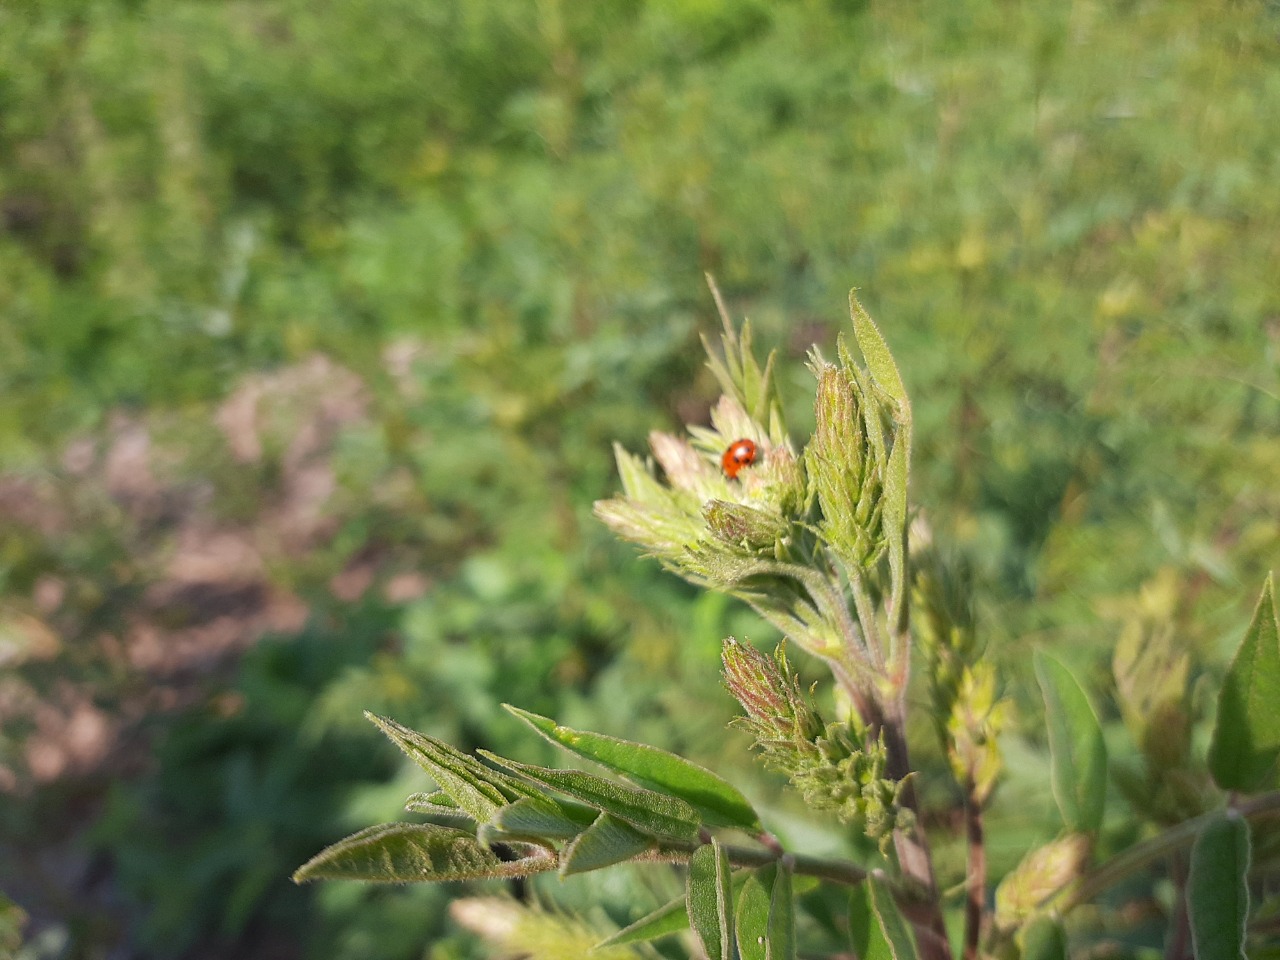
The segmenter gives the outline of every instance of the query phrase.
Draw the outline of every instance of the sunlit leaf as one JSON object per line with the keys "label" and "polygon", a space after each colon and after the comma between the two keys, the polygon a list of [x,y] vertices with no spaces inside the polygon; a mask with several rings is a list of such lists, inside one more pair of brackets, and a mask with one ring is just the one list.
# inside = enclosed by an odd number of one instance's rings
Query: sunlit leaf
{"label": "sunlit leaf", "polygon": [[700,820],[695,810],[682,800],[658,792],[613,781],[580,771],[560,770],[521,763],[483,751],[481,755],[531,781],[564,794],[599,810],[607,812],[644,832],[657,836],[691,839],[697,835]]}
{"label": "sunlit leaf", "polygon": [[502,807],[522,796],[537,796],[537,791],[512,777],[492,769],[443,742],[412,730],[392,720],[366,712],[365,716],[376,725],[407,755],[434,779],[441,791],[464,812],[478,822],[486,822]]}
{"label": "sunlit leaf", "polygon": [[638,831],[625,822],[602,812],[593,824],[584,831],[566,847],[562,854],[560,872],[562,876],[586,872],[626,861],[652,848],[656,843],[651,836]]}
{"label": "sunlit leaf", "polygon": [[683,758],[658,748],[600,734],[579,731],[556,724],[553,720],[506,704],[507,710],[527,723],[548,740],[572,752],[606,766],[646,787],[682,798],[700,813],[705,822],[713,825],[737,827],[746,830],[760,830],[759,820],[746,798],[735,788],[717,775]]}
{"label": "sunlit leaf", "polygon": [[512,846],[526,855],[514,860],[504,860],[482,844],[470,833],[432,824],[391,823],[367,828],[325,849],[297,870],[292,877],[298,883],[321,879],[338,879],[401,883],[469,880],[520,877],[556,868],[556,857],[537,847]]}
{"label": "sunlit leaf", "polygon": [[592,824],[597,815],[596,811],[586,807],[565,803],[550,804],[544,799],[523,798],[500,809],[489,822],[489,826],[510,835],[564,839],[575,837]]}

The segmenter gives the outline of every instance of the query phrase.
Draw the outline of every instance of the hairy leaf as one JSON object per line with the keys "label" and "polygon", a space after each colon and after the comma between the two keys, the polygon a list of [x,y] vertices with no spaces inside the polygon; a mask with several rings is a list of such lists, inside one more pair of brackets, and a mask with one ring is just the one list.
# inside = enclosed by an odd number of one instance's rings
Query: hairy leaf
{"label": "hairy leaf", "polygon": [[392,720],[378,716],[366,711],[365,716],[376,725],[406,754],[435,780],[442,792],[464,812],[478,822],[488,822],[500,808],[522,796],[537,796],[537,792],[514,778],[492,769],[443,742],[412,730]]}
{"label": "hairy leaf", "polygon": [[728,857],[717,841],[713,839],[711,844],[700,846],[692,855],[689,862],[686,894],[691,925],[701,944],[708,960],[732,960],[736,956],[733,896]]}
{"label": "hairy leaf", "polygon": [[625,822],[605,813],[600,813],[596,821],[567,846],[562,854],[560,872],[562,876],[586,872],[629,860],[654,847],[656,841],[650,836],[638,831]]}
{"label": "hairy leaf", "polygon": [[1105,745],[1099,722],[1085,693],[1068,669],[1058,661],[1040,651],[1035,651],[1034,668],[1044,698],[1051,756],[1051,783],[1053,792],[1067,828],[1075,832],[1096,833],[1101,823],[1105,804],[1107,766]]}
{"label": "hairy leaf", "polygon": [[500,809],[490,821],[488,825],[506,834],[555,839],[571,839],[593,824],[598,812],[588,807],[565,802],[553,801],[548,798],[523,798]]}
{"label": "hairy leaf", "polygon": [[556,868],[556,857],[537,847],[512,846],[525,855],[515,860],[505,862],[468,832],[431,824],[390,823],[365,829],[323,850],[295,872],[292,879],[298,883],[321,879],[340,879],[398,883],[452,881],[520,877]]}
{"label": "hairy leaf", "polygon": [[1250,859],[1249,825],[1242,817],[1232,812],[1210,820],[1200,831],[1193,846],[1186,895],[1196,960],[1244,960],[1245,935],[1249,909],[1249,893],[1246,880]]}
{"label": "hairy leaf", "polygon": [[653,836],[692,839],[697,835],[700,822],[697,812],[681,799],[651,790],[609,780],[585,772],[547,768],[513,761],[481,750],[481,755],[533,782],[560,792],[592,807],[610,814]]}
{"label": "hairy leaf", "polygon": [[683,758],[655,747],[595,733],[579,731],[556,724],[553,720],[506,704],[507,710],[524,721],[548,740],[576,754],[599,763],[651,789],[679,797],[700,813],[704,821],[712,825],[735,827],[750,831],[759,831],[760,825],[758,817],[747,800],[737,789],[715,774]]}
{"label": "hairy leaf", "polygon": [[1224,680],[1218,701],[1218,713],[1208,758],[1210,770],[1216,783],[1225,790],[1252,791],[1266,788],[1275,783],[1277,760],[1280,755],[1280,634],[1274,602],[1273,578],[1269,576],[1249,627]]}

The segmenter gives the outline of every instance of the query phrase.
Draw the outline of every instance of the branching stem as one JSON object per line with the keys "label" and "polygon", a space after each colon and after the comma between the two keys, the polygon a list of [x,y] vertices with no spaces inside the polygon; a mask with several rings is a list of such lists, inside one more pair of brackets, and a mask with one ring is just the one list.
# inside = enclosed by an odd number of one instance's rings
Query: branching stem
{"label": "branching stem", "polygon": [[[1153,863],[1190,845],[1204,825],[1218,815],[1219,811],[1213,811],[1173,826],[1162,833],[1138,844],[1115,856],[1092,872],[1083,876],[1050,901],[1057,913],[1065,914],[1075,907],[1090,901],[1112,886],[1128,878]],[[1232,807],[1246,819],[1266,818],[1280,815],[1280,790],[1236,802]]]}

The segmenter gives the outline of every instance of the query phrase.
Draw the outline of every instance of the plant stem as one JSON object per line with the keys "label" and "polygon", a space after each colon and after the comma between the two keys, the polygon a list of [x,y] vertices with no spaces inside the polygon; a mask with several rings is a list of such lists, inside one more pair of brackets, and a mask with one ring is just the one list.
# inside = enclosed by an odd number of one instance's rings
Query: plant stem
{"label": "plant stem", "polygon": [[[1215,810],[1171,827],[1160,834],[1138,844],[1119,854],[1092,872],[1080,878],[1050,901],[1058,913],[1065,914],[1075,907],[1088,902],[1113,885],[1124,880],[1163,857],[1177,852],[1191,844],[1205,823],[1220,814]],[[1234,809],[1247,819],[1261,818],[1280,815],[1280,790],[1233,803]]]}
{"label": "plant stem", "polygon": [[1184,857],[1178,852],[1171,857],[1171,871],[1175,888],[1174,921],[1172,932],[1170,933],[1164,956],[1166,960],[1184,960],[1187,954],[1187,945],[1190,933],[1188,912],[1186,898],[1186,885],[1188,877],[1188,865]]}
{"label": "plant stem", "polygon": [[985,919],[986,876],[987,872],[982,803],[977,799],[974,785],[971,780],[966,786],[965,817],[968,861],[966,882],[967,886],[966,897],[963,954],[964,960],[976,960]]}
{"label": "plant stem", "polygon": [[917,894],[904,908],[907,919],[930,935],[917,938],[922,960],[952,960],[927,836],[923,828],[914,784],[908,775],[912,772],[905,735],[903,700],[900,696],[889,708],[893,711],[887,716],[881,729],[884,735],[887,755],[885,772],[888,779],[904,781],[900,795],[902,805],[914,815],[911,827],[894,829],[893,842],[900,869]]}

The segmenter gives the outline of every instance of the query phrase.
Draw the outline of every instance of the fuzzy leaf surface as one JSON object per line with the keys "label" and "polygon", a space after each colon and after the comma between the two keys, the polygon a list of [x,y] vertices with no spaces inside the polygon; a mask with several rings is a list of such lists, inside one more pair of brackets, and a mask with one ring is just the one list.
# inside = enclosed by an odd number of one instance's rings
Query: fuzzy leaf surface
{"label": "fuzzy leaf surface", "polygon": [[577,836],[591,825],[597,816],[596,812],[589,808],[567,803],[551,803],[545,798],[523,798],[500,809],[489,822],[489,826],[505,834],[554,839],[570,839]]}
{"label": "fuzzy leaf surface", "polygon": [[707,824],[757,831],[761,828],[758,816],[741,792],[714,773],[681,757],[655,747],[600,734],[575,730],[558,724],[553,720],[506,704],[506,710],[524,721],[545,738],[571,752],[601,764],[653,790],[679,797],[695,809]]}
{"label": "fuzzy leaf surface", "polygon": [[1044,698],[1051,758],[1051,786],[1065,824],[1073,832],[1096,833],[1101,823],[1105,804],[1107,768],[1107,755],[1100,724],[1085,692],[1068,669],[1059,661],[1037,650],[1034,656],[1034,668]]}
{"label": "fuzzy leaf surface", "polygon": [[686,894],[691,925],[701,944],[708,960],[733,960],[737,956],[733,910],[733,894],[729,862],[726,853],[714,838],[711,844],[700,846],[692,855],[689,862]]}
{"label": "fuzzy leaf surface", "polygon": [[1224,680],[1218,700],[1218,714],[1208,757],[1209,767],[1215,782],[1225,790],[1253,791],[1270,787],[1276,779],[1277,759],[1280,755],[1280,634],[1274,602],[1274,578],[1269,576],[1249,627]]}
{"label": "fuzzy leaf surface", "polygon": [[1227,814],[1212,820],[1202,828],[1193,845],[1186,893],[1195,957],[1199,960],[1244,960],[1246,929],[1249,911],[1249,893],[1246,880],[1251,854],[1248,823],[1238,815]]}
{"label": "fuzzy leaf surface", "polygon": [[560,770],[522,763],[497,756],[482,750],[481,755],[531,781],[571,797],[596,809],[608,813],[653,836],[690,840],[697,835],[700,819],[696,811],[681,799],[647,789],[613,781],[580,771]]}
{"label": "fuzzy leaf surface", "polygon": [[479,823],[488,822],[500,808],[522,796],[536,796],[537,792],[518,780],[483,764],[446,743],[412,730],[392,720],[366,712],[365,716],[382,730],[399,748],[432,777],[442,792],[463,812]]}
{"label": "fuzzy leaf surface", "polygon": [[471,833],[431,824],[389,823],[365,829],[323,850],[295,872],[292,879],[298,883],[322,879],[356,880],[393,883],[452,881],[520,877],[556,868],[556,858],[537,848],[527,848],[528,855],[513,861],[504,861],[477,840]]}
{"label": "fuzzy leaf surface", "polygon": [[629,860],[653,847],[654,839],[607,813],[601,813],[593,824],[584,831],[566,847],[561,856],[560,875],[564,876],[591,871]]}

